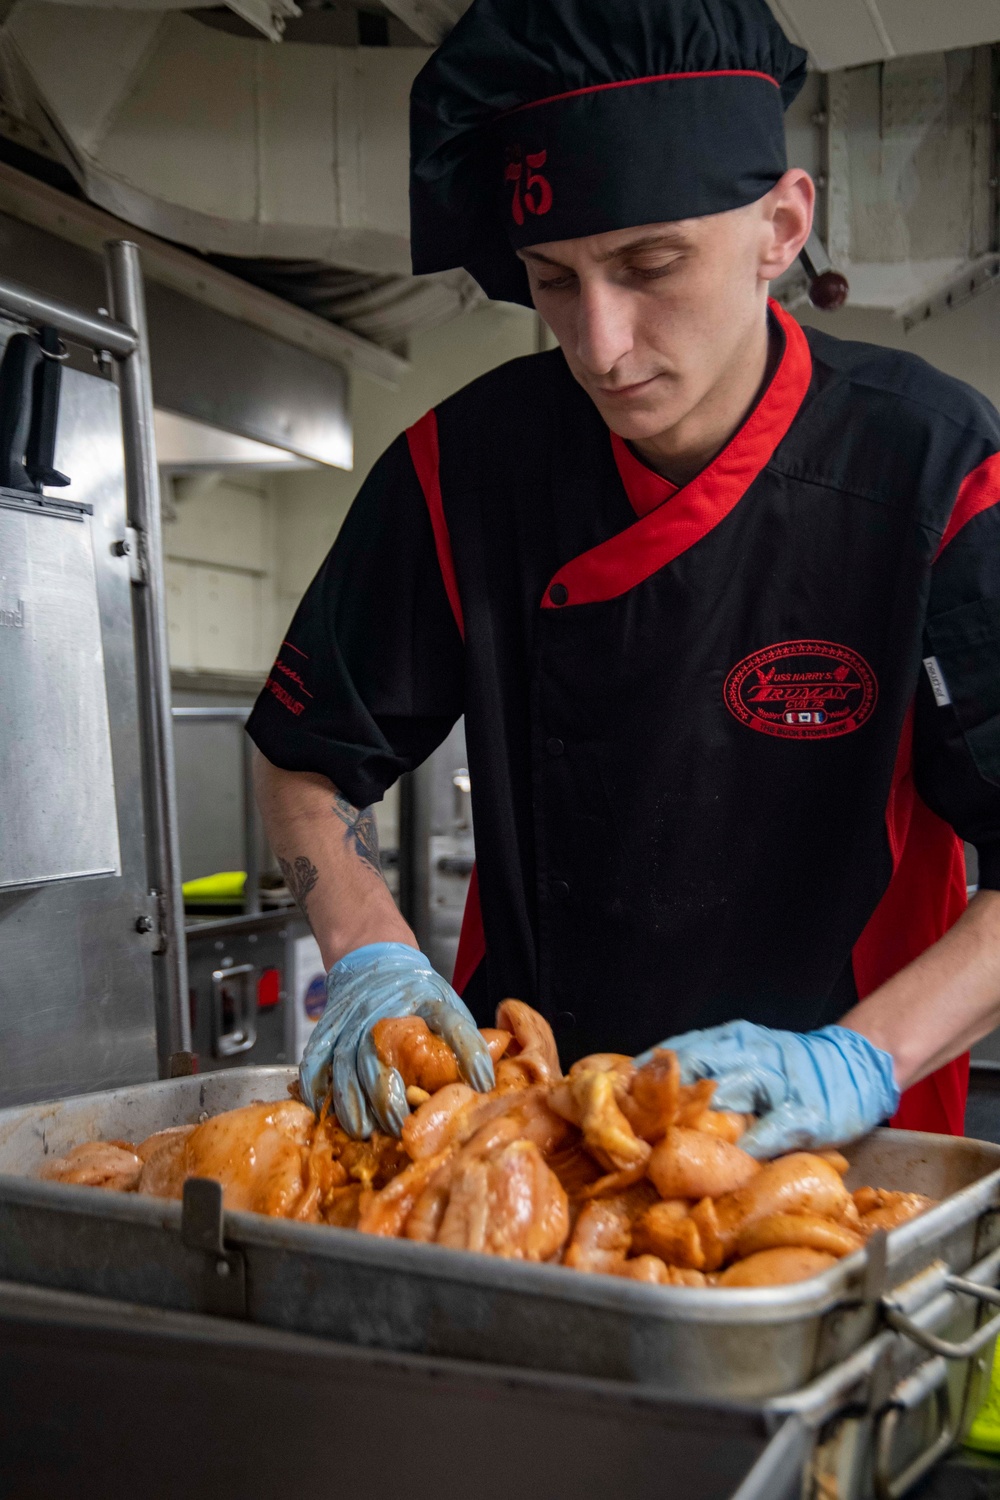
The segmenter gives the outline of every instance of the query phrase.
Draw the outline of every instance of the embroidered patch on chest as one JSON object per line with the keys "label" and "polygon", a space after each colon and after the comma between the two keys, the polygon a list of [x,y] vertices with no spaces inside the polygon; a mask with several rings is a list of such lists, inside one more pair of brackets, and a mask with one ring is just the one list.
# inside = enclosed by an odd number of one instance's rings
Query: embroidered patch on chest
{"label": "embroidered patch on chest", "polygon": [[724,687],[725,702],[731,713],[747,727],[766,734],[797,739],[809,739],[838,736],[856,731],[872,716],[879,694],[874,673],[862,657],[847,647],[824,641],[797,640],[775,644],[743,659],[730,673]]}

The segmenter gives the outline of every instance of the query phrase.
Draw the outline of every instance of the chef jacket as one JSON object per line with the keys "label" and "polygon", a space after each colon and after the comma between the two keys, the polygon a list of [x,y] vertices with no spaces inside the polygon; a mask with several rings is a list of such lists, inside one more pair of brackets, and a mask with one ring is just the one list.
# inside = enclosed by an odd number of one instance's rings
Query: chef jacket
{"label": "chef jacket", "polygon": [[[482,1024],[507,995],[530,1001],[552,1022],[564,1061],[591,1051],[637,1052],[670,1035],[738,1018],[801,1032],[832,1022],[939,938],[965,907],[964,839],[978,847],[981,886],[1000,890],[1000,422],[987,400],[911,355],[806,331],[774,303],[771,328],[782,349],[772,379],[745,423],[707,469],[679,490],[643,465],[608,428],[557,350],[513,361],[478,379],[415,424],[376,463],[298,611],[247,727],[262,752],[280,768],[326,774],[355,805],[367,806],[432,752],[464,712],[478,859],[454,979]],[[961,1131],[968,1061],[945,1068],[905,1096],[899,1123]]]}

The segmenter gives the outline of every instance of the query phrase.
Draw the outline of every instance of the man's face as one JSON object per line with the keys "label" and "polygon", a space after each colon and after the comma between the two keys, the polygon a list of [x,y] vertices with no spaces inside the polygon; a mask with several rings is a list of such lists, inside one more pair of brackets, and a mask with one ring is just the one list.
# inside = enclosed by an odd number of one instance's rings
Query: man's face
{"label": "man's face", "polygon": [[[790,234],[770,194],[758,203],[717,215],[610,232],[592,237],[542,244],[522,250],[535,306],[558,340],[575,378],[591,396],[608,426],[626,440],[650,439],[682,422],[722,384],[760,330],[769,282],[794,259],[805,235]],[[809,185],[798,188],[793,213],[802,214],[804,193],[811,218],[811,184],[804,173],[787,174]]]}

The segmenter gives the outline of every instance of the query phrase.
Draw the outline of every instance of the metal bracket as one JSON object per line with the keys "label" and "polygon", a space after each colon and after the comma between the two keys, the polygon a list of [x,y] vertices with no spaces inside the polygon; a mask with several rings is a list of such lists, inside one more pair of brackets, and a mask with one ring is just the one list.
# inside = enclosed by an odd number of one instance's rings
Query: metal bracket
{"label": "metal bracket", "polygon": [[244,1253],[225,1249],[223,1235],[223,1190],[221,1184],[211,1179],[191,1178],[184,1183],[182,1205],[181,1237],[184,1244],[191,1250],[203,1252],[205,1259],[202,1281],[202,1311],[211,1315],[240,1319],[247,1318],[246,1265]]}
{"label": "metal bracket", "polygon": [[114,542],[112,546],[113,555],[128,559],[130,583],[146,587],[148,579],[145,553],[139,532],[132,526],[126,526],[124,537]]}
{"label": "metal bracket", "polygon": [[[884,1298],[882,1303],[885,1319],[892,1328],[908,1337],[922,1347],[947,1360],[966,1360],[1000,1334],[1000,1313],[989,1319],[961,1343],[943,1339],[920,1327],[900,1309],[892,1298]],[[944,1283],[944,1290],[964,1294],[991,1305],[1000,1306],[1000,1291],[954,1276],[948,1276]]]}
{"label": "metal bracket", "polygon": [[[879,1420],[876,1432],[873,1481],[877,1500],[898,1500],[946,1454],[957,1438],[957,1421],[953,1413],[947,1376],[948,1368],[945,1358],[937,1357],[920,1366],[893,1389],[888,1408]],[[892,1461],[898,1428],[904,1414],[915,1410],[928,1399],[934,1402],[934,1436],[929,1444],[898,1473],[892,1473]]]}
{"label": "metal bracket", "polygon": [[898,314],[906,332],[935,316],[963,305],[981,293],[1000,284],[1000,252],[991,252],[978,258],[941,286],[929,297],[922,298],[901,309]]}

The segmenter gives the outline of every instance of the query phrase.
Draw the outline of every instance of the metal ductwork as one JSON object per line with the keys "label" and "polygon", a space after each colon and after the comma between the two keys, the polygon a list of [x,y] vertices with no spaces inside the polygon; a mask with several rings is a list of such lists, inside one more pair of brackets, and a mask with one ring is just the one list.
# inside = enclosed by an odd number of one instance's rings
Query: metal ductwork
{"label": "metal ductwork", "polygon": [[428,55],[422,47],[271,46],[259,38],[229,34],[178,12],[19,2],[0,31],[0,92],[5,109],[46,137],[92,203],[145,230],[236,266],[246,260],[251,278],[300,303],[387,347],[399,346],[412,333],[450,318],[481,297],[477,286],[462,272],[427,279],[409,276],[408,209],[408,93],[414,75]]}

